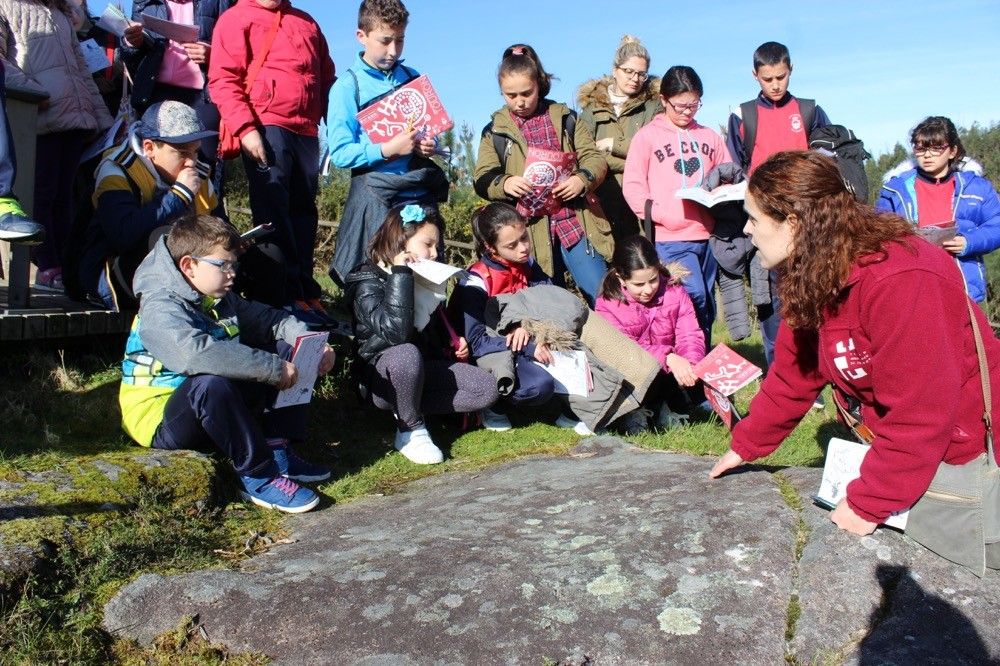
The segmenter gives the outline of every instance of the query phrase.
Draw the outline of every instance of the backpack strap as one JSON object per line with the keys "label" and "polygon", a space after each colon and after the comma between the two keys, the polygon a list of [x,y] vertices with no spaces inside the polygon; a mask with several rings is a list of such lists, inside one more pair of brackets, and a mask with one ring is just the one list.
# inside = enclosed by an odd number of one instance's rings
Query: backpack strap
{"label": "backpack strap", "polygon": [[802,98],[797,98],[801,115],[803,120],[803,125],[807,136],[811,132],[815,116],[816,103],[814,99]]}
{"label": "backpack strap", "polygon": [[647,199],[644,206],[643,229],[646,239],[650,242],[655,244],[654,227],[652,216],[653,199]]}
{"label": "backpack strap", "polygon": [[360,110],[360,91],[359,82],[356,74],[350,67],[347,71],[350,75],[353,81],[353,84],[355,104]]}
{"label": "backpack strap", "polygon": [[757,100],[755,99],[748,102],[745,102],[740,105],[743,131],[743,139],[745,162],[742,166],[745,170],[750,165],[756,137],[758,123]]}
{"label": "backpack strap", "polygon": [[388,91],[369,100],[362,106],[360,103],[360,94],[358,80],[356,73],[349,69],[354,81],[355,95],[355,101],[359,111],[367,108],[377,103],[417,77],[417,73],[404,65],[400,64],[398,66],[405,72],[406,76],[405,80],[395,85]]}
{"label": "backpack strap", "polygon": [[577,116],[576,112],[570,109],[568,114],[565,116],[564,125],[564,130],[569,136],[571,147],[572,145],[575,151],[575,132],[577,120]]}

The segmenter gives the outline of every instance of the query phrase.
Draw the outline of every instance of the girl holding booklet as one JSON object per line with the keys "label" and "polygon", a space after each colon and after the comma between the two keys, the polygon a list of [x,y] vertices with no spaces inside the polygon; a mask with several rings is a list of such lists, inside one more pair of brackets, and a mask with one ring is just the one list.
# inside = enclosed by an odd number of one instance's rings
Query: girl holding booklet
{"label": "girl holding booklet", "polygon": [[411,266],[417,262],[436,259],[442,222],[433,207],[410,203],[392,208],[386,220],[373,237],[368,252],[368,260],[353,270],[346,278],[346,293],[352,304],[356,362],[353,367],[362,395],[380,409],[395,412],[397,429],[394,445],[405,457],[417,464],[442,463],[443,455],[430,436],[423,415],[479,411],[494,403],[498,395],[495,381],[490,373],[468,363],[469,347],[465,339],[456,334],[442,307],[444,294],[426,287],[416,280]]}
{"label": "girl holding booklet", "polygon": [[[560,286],[564,285],[563,273],[567,269],[592,306],[606,266],[605,260],[613,251],[611,228],[598,200],[591,194],[605,179],[607,163],[596,147],[593,137],[567,106],[547,99],[553,76],[544,70],[534,49],[525,44],[515,44],[504,51],[497,78],[506,105],[494,113],[482,136],[474,177],[474,187],[478,195],[490,201],[515,203],[526,218],[538,265]],[[533,181],[525,177],[526,167],[535,162],[548,162],[539,168],[549,173],[547,186],[543,177]]]}
{"label": "girl holding booklet", "polygon": [[[984,255],[1000,247],[1000,200],[990,181],[970,171],[959,170],[966,153],[953,122],[945,117],[928,117],[915,127],[911,134],[911,143],[916,166],[888,180],[883,187],[876,205],[877,210],[897,213],[920,230],[932,229],[926,237],[934,243],[933,233],[944,239],[936,244],[955,256],[962,270],[970,297],[981,304],[986,298]],[[934,232],[933,227],[947,227],[947,231]]]}
{"label": "girl holding booklet", "polygon": [[[750,217],[745,227],[766,268],[779,270],[783,321],[779,327],[774,362],[746,416],[733,430],[731,448],[710,471],[712,478],[774,451],[808,411],[825,383],[833,384],[835,394],[860,403],[860,421],[874,436],[857,478],[848,485],[846,497],[830,515],[840,528],[859,535],[869,534],[892,514],[922,502],[934,476],[970,465],[987,466],[987,418],[1000,419],[1000,392],[988,388],[1000,386],[1000,345],[982,311],[970,303],[963,280],[948,255],[915,237],[912,226],[898,217],[877,212],[853,198],[832,159],[814,152],[791,151],[776,153],[756,169],[750,178],[745,206]],[[935,529],[945,534],[942,543],[966,542],[973,546],[975,529],[962,534],[956,520],[937,520]],[[997,519],[997,506],[985,507],[985,520]],[[979,530],[979,557],[984,553],[983,532]],[[911,509],[908,534],[915,518]]]}
{"label": "girl holding booklet", "polygon": [[691,274],[682,282],[693,302],[707,344],[711,337],[711,328],[716,315],[713,291],[717,273],[717,263],[709,247],[708,239],[714,227],[713,217],[703,205],[674,196],[679,189],[702,187],[706,177],[715,167],[732,161],[725,143],[716,131],[696,123],[695,116],[702,104],[703,86],[696,72],[688,66],[674,66],[667,70],[660,83],[660,100],[665,111],[635,134],[625,164],[623,190],[626,201],[641,219],[652,218],[657,254],[664,263],[680,262]]}
{"label": "girl holding booklet", "polygon": [[[484,322],[489,299],[497,295],[515,293],[521,289],[552,282],[532,256],[532,242],[526,221],[513,206],[503,203],[492,203],[478,209],[471,220],[479,260],[468,268],[469,277],[459,285],[453,298],[454,306],[461,311],[472,357],[480,367],[493,368],[497,383],[503,387],[501,400],[482,412],[483,425],[488,430],[505,431],[513,427],[507,414],[511,408],[546,404],[553,396],[555,389],[552,375],[533,361],[548,365],[553,359],[550,351],[545,344],[537,344],[532,335],[522,326],[503,332],[490,331]],[[567,414],[560,417],[556,425],[573,428],[581,434],[591,434],[580,420]]]}
{"label": "girl holding booklet", "polygon": [[663,369],[644,400],[645,405],[659,408],[656,424],[661,427],[670,427],[678,422],[678,413],[688,413],[690,403],[701,404],[705,397],[689,390],[699,384],[693,365],[705,357],[705,340],[691,301],[681,283],[689,272],[678,262],[663,266],[651,241],[641,236],[636,235],[625,239],[617,245],[610,268],[603,281],[595,310],[626,336],[634,340],[654,357]]}

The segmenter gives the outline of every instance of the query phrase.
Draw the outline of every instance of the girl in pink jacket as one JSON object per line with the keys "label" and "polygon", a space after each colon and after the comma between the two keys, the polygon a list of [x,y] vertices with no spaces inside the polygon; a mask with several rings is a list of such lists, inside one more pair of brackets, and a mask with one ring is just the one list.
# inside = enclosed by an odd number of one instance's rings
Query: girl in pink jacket
{"label": "girl in pink jacket", "polygon": [[662,402],[657,425],[667,425],[672,415],[671,406],[685,413],[689,403],[700,404],[704,398],[691,390],[699,383],[692,366],[706,356],[705,340],[692,303],[681,282],[689,272],[678,262],[663,266],[652,243],[644,237],[636,235],[625,239],[617,245],[609,270],[603,279],[595,310],[627,336],[635,341],[657,359],[663,370],[647,394],[646,404],[653,406]]}
{"label": "girl in pink jacket", "polygon": [[623,192],[628,205],[642,219],[652,218],[657,253],[663,263],[678,262],[691,273],[683,284],[694,305],[700,325],[708,341],[715,316],[715,301],[712,294],[717,272],[717,263],[708,246],[708,239],[715,225],[709,210],[695,202],[675,198],[678,189],[701,187],[707,175],[718,165],[732,161],[725,143],[717,132],[696,122],[695,116],[702,103],[703,85],[696,72],[688,66],[672,66],[664,75],[660,84],[660,100],[665,110],[637,132],[631,143],[624,167]]}

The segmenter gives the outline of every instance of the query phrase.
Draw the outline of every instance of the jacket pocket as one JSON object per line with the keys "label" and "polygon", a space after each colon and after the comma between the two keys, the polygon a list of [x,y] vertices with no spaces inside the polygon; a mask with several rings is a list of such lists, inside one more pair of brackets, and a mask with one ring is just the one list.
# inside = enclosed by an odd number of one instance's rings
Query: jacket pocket
{"label": "jacket pocket", "polygon": [[267,111],[274,101],[276,86],[276,82],[274,79],[258,77],[253,86],[250,96],[251,105],[258,111]]}

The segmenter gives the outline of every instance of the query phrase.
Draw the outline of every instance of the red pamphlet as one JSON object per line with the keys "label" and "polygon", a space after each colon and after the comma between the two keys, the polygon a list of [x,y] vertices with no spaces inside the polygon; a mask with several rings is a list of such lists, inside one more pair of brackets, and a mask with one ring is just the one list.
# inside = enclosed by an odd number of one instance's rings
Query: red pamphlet
{"label": "red pamphlet", "polygon": [[357,119],[371,141],[376,144],[384,143],[396,135],[410,128],[415,128],[422,134],[422,138],[432,138],[452,128],[454,124],[444,108],[440,99],[427,76],[421,75],[402,86],[378,102],[360,111],[357,115]]}
{"label": "red pamphlet", "polygon": [[728,397],[747,385],[762,374],[762,370],[745,359],[724,344],[719,344],[703,359],[693,366],[695,374],[707,385],[715,389],[723,395]]}
{"label": "red pamphlet", "polygon": [[551,193],[554,187],[573,174],[576,167],[576,153],[547,150],[529,146],[526,157],[524,176],[533,186],[533,191],[520,199],[517,205],[518,212],[527,218],[554,213],[564,204]]}
{"label": "red pamphlet", "polygon": [[704,384],[704,391],[705,395],[715,412],[726,426],[731,430],[741,417],[730,397],[724,395],[707,384]]}

